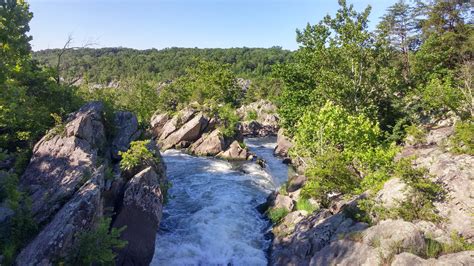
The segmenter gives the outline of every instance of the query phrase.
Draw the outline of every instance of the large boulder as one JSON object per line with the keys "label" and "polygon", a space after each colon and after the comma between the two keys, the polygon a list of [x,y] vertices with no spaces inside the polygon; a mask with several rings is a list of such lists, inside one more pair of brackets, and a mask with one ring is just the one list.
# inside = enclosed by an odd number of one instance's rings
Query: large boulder
{"label": "large boulder", "polygon": [[284,135],[284,131],[285,130],[281,129],[278,131],[277,138],[277,144],[275,148],[274,153],[277,156],[286,158],[287,156],[288,158],[288,152],[290,148],[291,148],[293,144],[291,142],[289,138]]}
{"label": "large boulder", "polygon": [[214,156],[218,154],[224,150],[225,146],[225,141],[223,136],[219,129],[216,129],[210,133],[203,134],[201,138],[190,146],[189,151],[193,154],[201,156]]}
{"label": "large boulder", "polygon": [[474,251],[464,251],[456,253],[444,255],[436,259],[432,258],[426,260],[415,255],[414,254],[405,252],[395,256],[393,260],[391,265],[394,266],[417,265],[424,266],[457,266],[474,265]]}
{"label": "large boulder", "polygon": [[193,142],[199,139],[202,133],[208,125],[209,119],[201,113],[197,113],[192,119],[187,122],[180,128],[176,131],[170,134],[170,135],[160,142],[162,149],[165,150],[174,147],[181,142]]}
{"label": "large boulder", "polygon": [[276,113],[276,106],[270,102],[265,100],[261,100],[240,107],[237,112],[243,122],[242,123],[241,132],[243,136],[250,137],[254,137],[275,136],[279,128],[279,124],[278,126],[279,119]]}
{"label": "large boulder", "polygon": [[112,141],[111,153],[113,160],[121,160],[119,153],[128,150],[131,142],[135,140],[140,136],[140,132],[138,128],[138,121],[136,117],[133,113],[124,111],[120,111],[115,113],[114,118],[114,124],[115,128],[114,133],[114,137]]}
{"label": "large boulder", "polygon": [[168,121],[170,119],[168,114],[166,113],[158,113],[154,115],[153,115],[150,122],[150,125],[152,132],[153,135],[159,137],[162,135],[164,128],[165,125]]}
{"label": "large boulder", "polygon": [[249,154],[246,148],[242,148],[238,142],[234,141],[229,147],[226,151],[219,153],[217,156],[224,159],[231,160],[245,160],[248,158]]}
{"label": "large boulder", "polygon": [[409,193],[409,189],[407,185],[402,181],[398,178],[393,178],[385,182],[383,187],[377,194],[375,198],[376,202],[382,206],[386,208],[395,208],[399,206],[401,202],[405,201],[407,198]]}
{"label": "large boulder", "polygon": [[87,181],[61,209],[36,237],[25,247],[17,257],[16,262],[17,265],[51,265],[55,260],[62,259],[66,259],[73,250],[79,233],[89,230],[94,226],[102,212],[101,199],[101,186],[103,185],[104,171],[103,167],[100,167],[91,179]]}
{"label": "large boulder", "polygon": [[161,132],[160,136],[159,134],[154,136],[161,141],[165,140],[168,137],[174,132],[179,129],[182,125],[186,123],[191,119],[193,118],[196,113],[195,109],[186,108],[177,113],[173,118],[169,119],[163,126],[161,130],[155,125],[154,133],[155,132]]}
{"label": "large boulder", "polygon": [[123,232],[121,238],[127,241],[128,245],[124,249],[120,250],[116,261],[117,265],[148,265],[152,260],[155,248],[155,243],[156,233],[158,230],[162,214],[164,195],[162,189],[166,183],[164,174],[158,174],[152,167],[148,167],[134,176],[126,185],[121,207],[113,224],[114,227],[119,227],[127,226]]}
{"label": "large boulder", "polygon": [[415,156],[414,164],[418,167],[422,167],[428,169],[434,181],[442,183],[447,193],[446,200],[434,203],[440,216],[444,218],[442,224],[445,229],[449,232],[453,231],[458,232],[465,238],[474,242],[474,221],[471,214],[474,213],[474,171],[471,170],[474,163],[474,156],[466,154],[453,154],[446,151],[445,143],[449,142],[448,138],[452,133],[452,127],[443,127],[435,128],[428,133],[427,140],[429,144],[417,147],[411,146],[406,146],[398,157],[406,157]]}
{"label": "large boulder", "polygon": [[368,266],[373,265],[381,265],[381,260],[379,255],[375,249],[364,243],[357,242],[345,239],[335,241],[330,244],[326,246],[315,254],[311,259],[309,265],[345,265],[349,266],[356,265],[364,265]]}
{"label": "large boulder", "polygon": [[27,167],[20,181],[21,188],[28,193],[32,203],[31,209],[35,219],[40,224],[50,219],[73,195],[91,176],[97,163],[98,153],[106,142],[102,116],[103,104],[98,102],[91,102],[82,107],[70,116],[64,128],[57,127],[44,137],[35,145],[30,163]]}

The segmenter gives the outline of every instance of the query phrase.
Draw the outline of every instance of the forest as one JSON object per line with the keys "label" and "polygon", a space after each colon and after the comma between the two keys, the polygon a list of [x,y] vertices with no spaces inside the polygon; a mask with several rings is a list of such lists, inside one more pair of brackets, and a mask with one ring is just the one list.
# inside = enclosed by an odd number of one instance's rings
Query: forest
{"label": "forest", "polygon": [[[391,217],[436,219],[431,201],[440,193],[436,184],[423,181],[407,162],[394,160],[400,146],[408,141],[407,136],[414,136],[416,142],[423,143],[427,126],[448,118],[456,120],[455,135],[448,144],[454,153],[474,155],[474,102],[472,89],[474,41],[472,14],[472,4],[468,1],[399,1],[388,9],[374,31],[369,30],[370,6],[360,12],[344,0],[339,0],[340,9],[315,24],[308,24],[295,32],[299,49],[293,52],[278,47],[217,49],[177,48],[138,50],[123,48],[76,48],[70,47],[33,52],[30,44],[29,23],[33,16],[26,1],[0,1],[0,160],[6,164],[0,166],[0,201],[5,201],[16,214],[8,228],[2,228],[0,250],[8,264],[38,229],[30,217],[28,199],[18,187],[19,179],[28,163],[35,143],[52,127],[62,125],[69,114],[89,100],[102,100],[110,114],[114,110],[129,110],[136,114],[142,128],[147,129],[151,117],[157,110],[174,113],[191,104],[204,106],[225,119],[236,120],[232,113],[243,104],[262,99],[270,100],[277,106],[281,126],[294,145],[289,154],[295,163],[305,165],[305,175],[309,178],[302,191],[304,199],[316,199],[323,206],[329,206],[331,192],[353,196],[369,189],[380,189],[391,176],[399,176],[417,187],[415,200]],[[241,80],[250,80],[248,87],[242,90]],[[409,209],[422,209],[423,213],[408,213]],[[366,212],[375,212],[368,203]],[[361,213],[360,220],[367,219]]]}

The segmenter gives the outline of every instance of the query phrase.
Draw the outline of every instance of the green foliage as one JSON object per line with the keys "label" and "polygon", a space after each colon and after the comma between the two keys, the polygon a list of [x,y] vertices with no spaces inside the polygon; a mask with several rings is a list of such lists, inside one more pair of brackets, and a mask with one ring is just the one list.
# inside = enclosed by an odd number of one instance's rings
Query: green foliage
{"label": "green foliage", "polygon": [[230,69],[230,65],[224,65],[209,61],[198,61],[194,67],[187,69],[185,74],[170,84],[163,87],[160,92],[159,101],[159,109],[163,111],[174,110],[178,110],[193,102],[196,102],[201,105],[206,105],[212,108],[221,104],[228,104],[234,107],[239,105],[243,97],[241,88],[237,85],[237,81],[235,76]]}
{"label": "green foliage", "polygon": [[222,134],[226,137],[230,138],[234,137],[237,132],[237,124],[239,123],[240,119],[235,110],[230,104],[227,104],[222,106],[217,109],[217,115],[219,119],[220,130]]}
{"label": "green foliage", "polygon": [[307,212],[310,214],[317,210],[318,210],[318,206],[315,206],[317,205],[311,203],[309,199],[303,198],[302,198],[298,200],[296,204],[296,209],[298,210],[302,210]]}
{"label": "green foliage", "polygon": [[1,262],[7,265],[13,264],[14,259],[16,255],[25,244],[36,234],[38,229],[36,223],[33,219],[30,209],[30,205],[28,200],[23,193],[18,190],[18,179],[17,175],[1,171],[0,172],[2,179],[0,194],[0,200],[5,202],[7,208],[9,208],[15,212],[12,217],[0,226],[0,253],[4,255],[4,261]]}
{"label": "green foliage", "polygon": [[269,210],[268,209],[267,215],[272,222],[273,224],[277,224],[281,222],[285,216],[289,213],[287,209],[283,208],[274,208]]}
{"label": "green foliage", "polygon": [[450,241],[446,243],[441,243],[429,237],[425,238],[426,247],[425,251],[420,255],[425,258],[437,258],[442,255],[453,253],[461,252],[463,251],[474,250],[474,244],[468,243],[462,236],[457,233],[453,231],[451,235]]}
{"label": "green foliage", "polygon": [[[405,129],[407,136],[413,138],[412,143],[409,144],[422,144],[426,142],[426,138],[427,132],[423,127],[413,124],[409,126],[405,128]],[[406,141],[409,140],[407,137]]]}
{"label": "green foliage", "polygon": [[77,245],[71,260],[73,264],[87,265],[100,264],[106,264],[113,263],[116,256],[114,250],[123,248],[127,245],[127,241],[120,240],[120,235],[125,229],[125,227],[119,228],[109,228],[111,222],[111,218],[104,218],[99,221],[97,228],[87,232],[79,233]]}
{"label": "green foliage", "polygon": [[249,110],[246,115],[245,117],[247,121],[253,121],[257,119],[258,117],[258,115],[256,111],[254,110]]}
{"label": "green foliage", "polygon": [[120,168],[126,171],[130,171],[141,165],[147,161],[152,161],[157,160],[157,158],[148,146],[150,145],[150,141],[147,140],[143,141],[135,141],[131,142],[130,147],[126,152],[119,152],[119,154],[122,158],[120,162]]}
{"label": "green foliage", "polygon": [[314,162],[307,170],[305,174],[307,175],[308,179],[303,188],[302,192],[302,196],[308,198],[312,197],[320,200],[322,205],[326,207],[329,203],[328,194],[332,193],[343,194],[354,192],[359,186],[360,179],[350,168],[350,163],[344,154],[334,150],[330,150],[315,158]]}
{"label": "green foliage", "polygon": [[458,153],[465,154],[474,155],[474,124],[471,119],[467,121],[463,122],[456,122],[454,134],[450,140],[450,145],[453,152]]}
{"label": "green foliage", "polygon": [[[65,80],[70,80],[82,77],[84,81],[91,85],[99,83],[105,85],[112,81],[121,83],[133,79],[137,76],[141,76],[143,81],[157,83],[175,79],[185,74],[185,69],[193,66],[196,58],[206,61],[212,61],[221,64],[229,64],[231,71],[240,77],[263,79],[271,74],[272,66],[276,64],[288,61],[291,55],[290,51],[284,50],[280,47],[264,48],[241,48],[219,49],[178,48],[174,47],[160,50],[153,49],[143,50],[138,50],[126,48],[108,48],[94,49],[88,48],[67,50],[62,57],[63,73]],[[55,66],[59,49],[49,49],[33,53],[33,57],[47,66]],[[258,81],[258,88],[268,88],[262,84],[270,83],[265,81]]]}
{"label": "green foliage", "polygon": [[326,150],[334,147],[349,154],[351,154],[377,146],[381,137],[381,132],[378,126],[372,122],[365,116],[361,114],[356,116],[351,115],[346,110],[339,106],[335,105],[331,102],[327,102],[318,112],[308,111],[304,114],[296,130],[294,138],[295,143],[295,147],[291,152],[294,156],[305,157],[314,156],[325,153]]}

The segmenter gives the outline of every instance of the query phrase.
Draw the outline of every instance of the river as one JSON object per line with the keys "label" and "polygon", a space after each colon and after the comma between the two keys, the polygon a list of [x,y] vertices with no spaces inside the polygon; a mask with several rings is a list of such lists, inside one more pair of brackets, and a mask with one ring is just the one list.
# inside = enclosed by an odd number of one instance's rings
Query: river
{"label": "river", "polygon": [[271,242],[265,235],[269,228],[270,224],[256,209],[259,204],[263,203],[269,194],[287,180],[288,174],[287,166],[282,164],[281,160],[273,156],[276,138],[246,139],[245,143],[254,154],[266,160],[267,166],[263,169],[254,162],[234,163],[212,158],[198,157],[191,156],[176,150],[168,150],[162,154],[167,167],[167,174],[173,185],[170,191],[170,198],[163,211],[163,217],[157,237],[156,242],[155,254],[151,265],[267,265],[267,250]]}

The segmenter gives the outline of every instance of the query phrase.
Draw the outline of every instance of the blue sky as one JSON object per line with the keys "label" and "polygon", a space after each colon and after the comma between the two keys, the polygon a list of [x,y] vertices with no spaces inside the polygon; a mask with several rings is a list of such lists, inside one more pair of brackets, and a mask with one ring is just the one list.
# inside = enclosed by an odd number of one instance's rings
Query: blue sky
{"label": "blue sky", "polygon": [[[31,11],[35,14],[30,24],[33,50],[61,47],[70,33],[73,37],[75,46],[80,46],[86,43],[96,43],[95,47],[127,47],[139,49],[174,47],[226,48],[231,47],[262,47],[281,46],[286,49],[296,50],[295,29],[305,27],[307,22],[316,23],[327,14],[334,14],[338,7],[337,0],[154,0],[29,0]],[[370,4],[372,8],[370,19],[373,28],[388,7],[397,0],[347,0],[360,10]]]}

